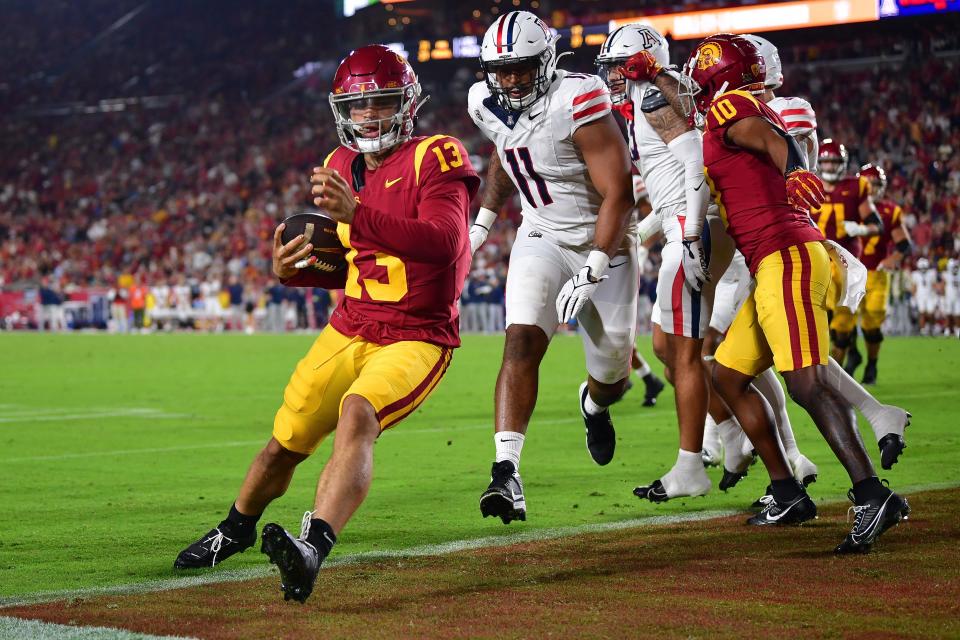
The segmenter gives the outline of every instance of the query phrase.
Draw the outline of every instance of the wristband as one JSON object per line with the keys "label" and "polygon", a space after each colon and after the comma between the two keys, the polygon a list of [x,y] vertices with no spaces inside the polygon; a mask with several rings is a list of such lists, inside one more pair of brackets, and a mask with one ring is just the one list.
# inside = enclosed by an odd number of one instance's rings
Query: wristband
{"label": "wristband", "polygon": [[610,258],[605,252],[597,250],[592,250],[588,256],[585,264],[590,270],[590,275],[593,280],[599,280],[603,275],[610,262]]}
{"label": "wristband", "polygon": [[489,231],[499,215],[495,211],[482,207],[479,210],[475,220],[473,224],[480,226]]}

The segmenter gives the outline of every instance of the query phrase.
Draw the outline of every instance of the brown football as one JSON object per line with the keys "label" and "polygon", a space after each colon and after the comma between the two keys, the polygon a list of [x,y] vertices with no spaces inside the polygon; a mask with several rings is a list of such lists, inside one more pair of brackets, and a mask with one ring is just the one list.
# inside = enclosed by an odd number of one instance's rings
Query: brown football
{"label": "brown football", "polygon": [[335,273],[346,269],[346,248],[341,244],[337,232],[337,222],[321,212],[305,212],[292,215],[283,220],[284,228],[281,235],[282,244],[286,244],[299,235],[304,234],[303,244],[310,243],[314,246],[310,254],[318,259],[310,268],[316,269],[328,273]]}

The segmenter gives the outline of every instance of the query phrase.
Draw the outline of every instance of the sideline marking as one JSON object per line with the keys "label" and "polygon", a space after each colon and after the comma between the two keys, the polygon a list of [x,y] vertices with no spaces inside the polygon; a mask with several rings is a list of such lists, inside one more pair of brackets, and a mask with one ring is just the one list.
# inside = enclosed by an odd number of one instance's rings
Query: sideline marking
{"label": "sideline marking", "polygon": [[[667,516],[653,516],[619,521],[540,529],[497,536],[490,536],[422,545],[401,549],[362,552],[324,561],[324,567],[334,567],[387,559],[446,555],[460,551],[501,547],[530,542],[543,541],[589,533],[596,533],[655,525],[674,524],[719,518],[742,513],[735,510],[713,510],[700,512],[676,514]],[[57,601],[66,599],[118,595],[131,595],[213,584],[242,581],[279,574],[272,565],[233,570],[217,570],[213,573],[159,579],[138,583],[57,591],[38,592],[33,594],[0,598],[0,608]]]}
{"label": "sideline marking", "polygon": [[30,620],[13,617],[0,616],[0,638],[30,638],[36,640],[163,640],[196,640],[183,636],[160,636],[133,632],[117,628],[76,626],[51,623],[35,620]]}
{"label": "sideline marking", "polygon": [[[490,536],[422,545],[401,549],[361,552],[323,562],[326,568],[387,559],[446,555],[460,551],[503,547],[530,542],[536,542],[574,536],[658,525],[680,524],[746,514],[745,510],[728,510],[691,512],[662,516],[650,516],[626,520],[561,527],[552,527],[497,536]],[[52,602],[74,598],[140,594],[213,584],[248,580],[279,574],[273,565],[234,570],[218,570],[214,573],[160,579],[130,584],[43,592],[0,598],[0,609],[16,606]],[[956,481],[901,487],[900,492],[907,493],[956,488],[960,486]],[[848,503],[845,499],[819,501],[818,506]]]}
{"label": "sideline marking", "polygon": [[76,413],[60,413],[65,410],[24,411],[0,414],[0,423],[10,423],[23,424],[40,421],[64,421],[122,417],[135,417],[143,419],[171,419],[192,417],[188,414],[170,413],[158,409],[146,408],[117,408],[115,409],[97,409]]}

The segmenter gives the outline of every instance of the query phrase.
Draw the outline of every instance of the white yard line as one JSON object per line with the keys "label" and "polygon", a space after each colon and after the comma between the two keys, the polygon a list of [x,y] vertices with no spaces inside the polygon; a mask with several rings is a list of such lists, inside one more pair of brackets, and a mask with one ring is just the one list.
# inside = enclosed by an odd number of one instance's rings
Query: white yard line
{"label": "white yard line", "polygon": [[[542,541],[585,534],[657,525],[672,524],[712,519],[736,514],[741,512],[729,510],[715,510],[664,516],[654,516],[620,521],[522,531],[500,536],[491,536],[424,545],[401,549],[365,552],[332,558],[324,563],[325,568],[388,559],[444,555],[461,551],[509,546],[522,543]],[[58,591],[41,592],[20,596],[0,598],[0,608],[77,598],[148,593],[211,584],[241,581],[264,577],[276,572],[271,564],[259,567],[231,570],[216,569],[209,573],[168,578],[129,584]]]}
{"label": "white yard line", "polygon": [[32,412],[21,412],[0,414],[0,424],[7,423],[25,424],[35,422],[58,421],[73,421],[95,419],[123,417],[133,417],[150,420],[157,419],[175,419],[192,417],[188,414],[170,413],[155,409],[139,408],[119,408],[115,409],[91,410],[74,413],[59,413],[55,411],[47,410]]}
{"label": "white yard line", "polygon": [[0,616],[0,638],[13,638],[39,640],[194,640],[183,636],[161,636],[137,633],[115,628],[74,626],[43,622],[42,621]]}
{"label": "white yard line", "polygon": [[[652,516],[618,521],[538,529],[501,535],[422,545],[401,549],[365,552],[332,558],[324,563],[325,568],[388,559],[445,555],[466,550],[486,549],[610,531],[701,521],[741,514],[743,510],[711,510],[660,516]],[[232,570],[216,569],[208,573],[159,579],[137,583],[56,591],[38,592],[30,594],[0,598],[0,608],[57,601],[73,598],[86,598],[115,595],[129,595],[147,593],[212,584],[242,581],[263,577],[277,573],[271,565]],[[899,487],[901,492],[906,494],[923,491],[960,487],[957,481]],[[845,499],[820,502],[820,505],[846,503]]]}

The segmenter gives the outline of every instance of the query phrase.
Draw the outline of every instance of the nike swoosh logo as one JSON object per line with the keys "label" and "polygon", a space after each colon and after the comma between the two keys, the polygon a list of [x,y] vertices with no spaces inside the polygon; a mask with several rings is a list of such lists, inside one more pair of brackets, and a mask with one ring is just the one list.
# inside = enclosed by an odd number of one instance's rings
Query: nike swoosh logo
{"label": "nike swoosh logo", "polygon": [[705,180],[701,180],[700,184],[693,190],[698,191],[705,183]]}
{"label": "nike swoosh logo", "polygon": [[388,189],[398,182],[404,178],[402,177],[391,180],[386,180],[385,183],[385,188]]}
{"label": "nike swoosh logo", "polygon": [[781,519],[785,515],[795,506],[801,502],[802,498],[797,500],[791,504],[777,515],[767,514],[767,519],[773,521],[777,521]]}
{"label": "nike swoosh logo", "polygon": [[615,264],[609,264],[609,268],[613,269],[624,265],[628,263],[630,261],[628,260],[623,261],[623,262]]}
{"label": "nike swoosh logo", "polygon": [[528,115],[529,119],[533,120],[539,117],[543,113],[542,111],[536,114],[530,113]]}

